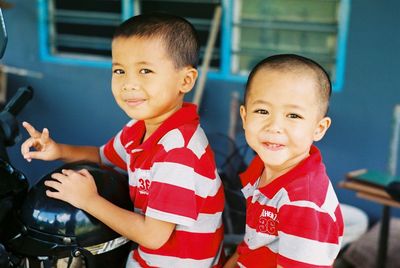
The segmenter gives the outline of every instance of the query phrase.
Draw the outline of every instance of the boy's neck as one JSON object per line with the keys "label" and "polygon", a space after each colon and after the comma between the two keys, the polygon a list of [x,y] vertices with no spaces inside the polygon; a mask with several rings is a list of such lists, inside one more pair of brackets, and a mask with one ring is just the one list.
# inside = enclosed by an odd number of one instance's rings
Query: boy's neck
{"label": "boy's neck", "polygon": [[162,123],[162,122],[159,124],[149,124],[149,125],[145,123],[145,125],[146,129],[143,137],[141,143],[145,142],[158,128]]}
{"label": "boy's neck", "polygon": [[284,167],[281,166],[277,167],[273,167],[266,165],[265,166],[260,178],[259,187],[262,187],[269,184],[277,178],[287,173],[294,168],[302,161],[307,158],[310,154],[308,153],[300,158],[292,164],[288,166]]}
{"label": "boy's neck", "polygon": [[145,128],[146,128],[144,136],[142,140],[142,143],[146,141],[165,121],[176,112],[181,108],[182,108],[183,102],[176,106],[175,107],[166,113],[161,116],[159,116],[155,119],[152,119],[144,120]]}

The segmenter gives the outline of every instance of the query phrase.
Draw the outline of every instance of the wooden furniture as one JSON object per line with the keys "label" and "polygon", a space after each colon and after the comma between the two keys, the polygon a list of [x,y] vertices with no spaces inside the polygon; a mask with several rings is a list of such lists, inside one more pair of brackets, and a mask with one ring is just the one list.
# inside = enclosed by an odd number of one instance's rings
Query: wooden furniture
{"label": "wooden furniture", "polygon": [[363,180],[363,175],[368,174],[368,170],[364,169],[350,172],[346,175],[346,180],[340,182],[339,186],[346,189],[352,190],[356,192],[357,197],[370,201],[383,205],[383,209],[381,219],[381,226],[378,245],[378,253],[376,261],[376,267],[383,268],[386,266],[387,251],[389,230],[390,210],[391,207],[400,208],[400,202],[395,200],[387,193],[383,184],[377,184],[370,182],[373,180]]}

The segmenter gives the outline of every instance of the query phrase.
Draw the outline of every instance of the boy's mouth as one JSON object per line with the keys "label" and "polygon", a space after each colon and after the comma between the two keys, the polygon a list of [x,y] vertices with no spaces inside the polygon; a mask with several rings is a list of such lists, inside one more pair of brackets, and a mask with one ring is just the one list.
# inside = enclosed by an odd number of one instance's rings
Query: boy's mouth
{"label": "boy's mouth", "polygon": [[283,149],[285,146],[282,144],[267,142],[263,142],[263,146],[267,149],[273,151],[277,151]]}
{"label": "boy's mouth", "polygon": [[125,99],[124,102],[129,106],[137,106],[143,103],[144,101],[145,103],[145,99]]}

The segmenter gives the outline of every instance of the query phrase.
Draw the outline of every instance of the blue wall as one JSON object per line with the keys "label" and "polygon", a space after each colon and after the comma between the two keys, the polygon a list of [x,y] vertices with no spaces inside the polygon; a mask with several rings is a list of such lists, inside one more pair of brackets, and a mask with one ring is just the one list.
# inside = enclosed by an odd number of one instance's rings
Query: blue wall
{"label": "blue wall", "polygon": [[[400,19],[399,15],[400,3],[396,0],[379,1],[373,0],[353,0],[351,8],[344,87],[342,91],[333,95],[331,105],[330,115],[333,120],[333,124],[324,140],[318,143],[322,150],[329,174],[336,188],[340,201],[361,207],[375,220],[380,217],[381,207],[371,202],[355,198],[354,192],[338,188],[337,183],[344,178],[346,172],[361,168],[366,168],[386,171],[391,131],[392,110],[395,104],[400,102],[400,87],[398,80],[400,73]],[[18,118],[31,122],[39,128],[48,127],[53,138],[65,143],[101,145],[123,125],[127,119],[114,102],[110,89],[110,70],[105,69],[62,65],[42,62],[39,57],[37,24],[38,18],[36,1],[10,0],[15,5],[13,9],[3,11],[9,35],[9,41],[6,53],[1,62],[5,64],[41,72],[45,75],[42,79],[38,79],[9,75],[9,92],[10,96],[19,86],[30,84],[36,89],[34,98]],[[201,109],[202,122],[207,132],[227,132],[229,117],[229,99],[232,91],[238,91],[241,95],[243,85],[218,81],[208,81]],[[35,181],[60,163],[50,163],[35,161],[28,163],[23,160],[19,151],[20,142],[9,150],[10,156],[14,165],[25,173],[31,181]],[[23,130],[22,142],[27,136]],[[397,209],[394,214],[400,215]]]}

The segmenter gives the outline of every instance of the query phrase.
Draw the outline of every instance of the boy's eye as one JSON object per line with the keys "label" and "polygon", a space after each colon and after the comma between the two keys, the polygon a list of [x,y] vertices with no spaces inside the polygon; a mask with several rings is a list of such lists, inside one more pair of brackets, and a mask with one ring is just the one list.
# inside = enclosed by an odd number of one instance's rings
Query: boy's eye
{"label": "boy's eye", "polygon": [[116,69],[112,71],[114,72],[112,73],[117,74],[124,74],[125,72],[121,69]]}
{"label": "boy's eye", "polygon": [[142,69],[138,72],[141,74],[147,74],[152,73],[152,71],[148,69]]}
{"label": "boy's eye", "polygon": [[301,116],[297,114],[291,113],[292,114],[288,114],[287,117],[293,119],[301,119],[304,117],[301,117]]}
{"label": "boy's eye", "polygon": [[268,115],[269,113],[267,110],[263,109],[256,109],[254,112],[259,114]]}

